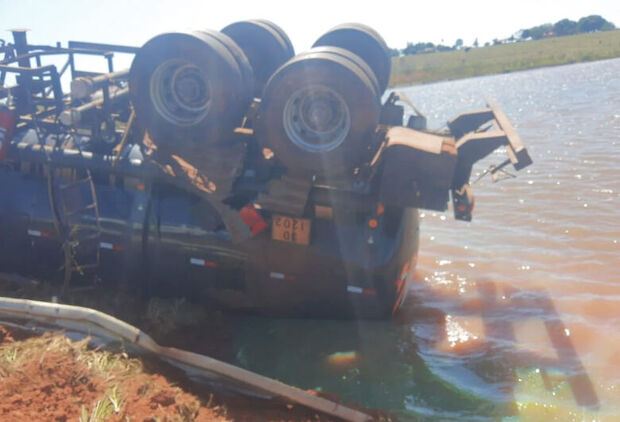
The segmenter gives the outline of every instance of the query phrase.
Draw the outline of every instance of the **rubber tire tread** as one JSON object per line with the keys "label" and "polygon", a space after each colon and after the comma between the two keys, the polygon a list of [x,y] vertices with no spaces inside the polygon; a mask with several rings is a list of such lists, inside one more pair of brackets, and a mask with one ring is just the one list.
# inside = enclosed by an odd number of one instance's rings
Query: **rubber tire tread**
{"label": "rubber tire tread", "polygon": [[287,47],[287,54],[291,57],[295,56],[295,52],[294,47],[290,39],[284,30],[279,26],[271,21],[264,19],[257,19],[254,21],[262,23],[269,26],[280,35]]}
{"label": "rubber tire tread", "polygon": [[254,86],[254,75],[253,70],[247,57],[244,52],[232,38],[218,31],[207,29],[196,32],[204,33],[218,41],[232,54],[241,72],[243,83],[242,91],[246,96],[242,101],[248,104],[251,102],[251,97],[247,94],[253,92]]}
{"label": "rubber tire tread", "polygon": [[324,46],[332,46],[346,49],[361,57],[373,70],[379,83],[381,93],[383,93],[389,84],[391,69],[391,60],[388,47],[385,41],[378,32],[366,25],[355,23],[346,23],[337,26],[331,29],[320,37],[313,45],[313,47]]}
{"label": "rubber tire tread", "polygon": [[254,20],[249,20],[232,23],[221,30],[221,33],[224,34],[235,42],[245,54],[251,66],[254,76],[254,97],[261,97],[264,86],[273,73],[283,64],[294,56],[290,52],[289,47],[279,33],[268,24]]}
{"label": "rubber tire tread", "polygon": [[351,62],[361,70],[364,74],[373,88],[377,97],[381,97],[380,87],[375,74],[365,61],[350,51],[342,48],[329,46],[331,47],[316,47],[311,50],[314,53],[328,52],[330,54],[335,54],[344,59]]}

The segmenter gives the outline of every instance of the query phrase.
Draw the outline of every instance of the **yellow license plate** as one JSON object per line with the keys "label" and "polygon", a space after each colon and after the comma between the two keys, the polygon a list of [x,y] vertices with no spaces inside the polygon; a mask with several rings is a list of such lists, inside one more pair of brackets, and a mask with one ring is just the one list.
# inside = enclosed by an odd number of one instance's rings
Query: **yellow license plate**
{"label": "yellow license plate", "polygon": [[272,226],[272,239],[304,245],[308,245],[310,238],[311,221],[309,219],[295,218],[278,215],[273,215]]}

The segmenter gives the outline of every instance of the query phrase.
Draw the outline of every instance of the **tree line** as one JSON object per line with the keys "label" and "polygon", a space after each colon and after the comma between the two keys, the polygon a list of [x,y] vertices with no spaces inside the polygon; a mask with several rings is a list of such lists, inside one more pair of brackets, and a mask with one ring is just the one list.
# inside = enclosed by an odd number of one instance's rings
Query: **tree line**
{"label": "tree line", "polygon": [[[576,34],[611,30],[616,29],[616,26],[599,15],[590,15],[575,21],[568,19],[563,19],[553,24],[547,23],[518,31],[517,33],[503,40],[493,39],[493,45],[515,42],[534,40],[558,36],[576,35]],[[441,44],[436,45],[430,42],[420,42],[416,43],[408,42],[405,48],[401,49],[394,48],[390,49],[390,55],[394,57],[409,55],[424,54],[464,49],[466,52],[470,49],[479,47],[478,38],[473,42],[472,46],[464,46],[463,40],[458,38],[453,46],[449,46]],[[489,46],[491,42],[485,42],[484,47]]]}
{"label": "tree line", "polygon": [[616,29],[615,25],[599,15],[592,15],[582,18],[577,21],[573,21],[569,19],[562,19],[554,24],[548,23],[530,28],[526,29],[520,31],[520,38],[524,40],[531,39],[540,39],[548,37],[573,35],[581,33],[585,33],[610,30]]}

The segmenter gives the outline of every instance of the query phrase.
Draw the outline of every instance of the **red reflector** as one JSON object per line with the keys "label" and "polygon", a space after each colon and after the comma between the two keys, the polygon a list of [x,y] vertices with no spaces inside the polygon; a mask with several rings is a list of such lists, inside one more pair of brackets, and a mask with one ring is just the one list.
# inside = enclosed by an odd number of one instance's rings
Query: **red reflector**
{"label": "red reflector", "polygon": [[48,238],[52,238],[54,233],[41,231],[36,230],[28,229],[27,232],[28,235],[35,237]]}
{"label": "red reflector", "polygon": [[198,266],[205,267],[215,268],[219,266],[219,264],[218,263],[214,261],[210,261],[198,258],[190,258],[190,264]]}
{"label": "red reflector", "polygon": [[5,107],[1,107],[0,110],[0,160],[2,160],[6,157],[8,146],[15,124],[16,119],[16,115],[11,112]]}
{"label": "red reflector", "polygon": [[250,229],[253,235],[255,235],[265,230],[268,226],[264,219],[258,213],[251,204],[248,204],[239,211],[239,215],[244,222]]}

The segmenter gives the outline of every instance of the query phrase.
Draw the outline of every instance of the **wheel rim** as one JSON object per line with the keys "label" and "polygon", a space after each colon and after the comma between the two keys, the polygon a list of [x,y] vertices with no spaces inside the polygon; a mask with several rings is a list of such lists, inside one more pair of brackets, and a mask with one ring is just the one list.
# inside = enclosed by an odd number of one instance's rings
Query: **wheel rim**
{"label": "wheel rim", "polygon": [[180,59],[173,59],[161,63],[153,73],[150,82],[150,93],[153,104],[158,113],[166,120],[176,125],[187,126],[192,126],[202,121],[208,112],[210,100],[209,80],[199,67],[188,61]]}
{"label": "wheel rim", "polygon": [[345,139],[351,127],[351,119],[348,106],[340,94],[325,85],[311,85],[298,90],[289,98],[285,105],[283,115],[284,128],[289,139],[296,145],[306,151],[313,152],[328,152],[340,146]]}

